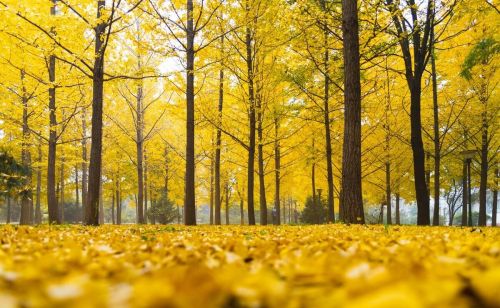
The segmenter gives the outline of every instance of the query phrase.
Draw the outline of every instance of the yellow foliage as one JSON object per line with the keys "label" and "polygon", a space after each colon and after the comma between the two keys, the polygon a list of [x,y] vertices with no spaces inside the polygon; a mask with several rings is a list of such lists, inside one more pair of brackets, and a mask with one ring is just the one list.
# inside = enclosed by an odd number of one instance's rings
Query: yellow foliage
{"label": "yellow foliage", "polygon": [[0,227],[0,306],[5,307],[107,307],[403,307],[466,307],[484,304],[492,307],[500,305],[497,290],[500,280],[500,228],[398,227],[325,225],[320,226],[249,227],[227,226],[222,227],[206,226],[194,227],[172,226],[103,226],[98,228],[77,226]]}

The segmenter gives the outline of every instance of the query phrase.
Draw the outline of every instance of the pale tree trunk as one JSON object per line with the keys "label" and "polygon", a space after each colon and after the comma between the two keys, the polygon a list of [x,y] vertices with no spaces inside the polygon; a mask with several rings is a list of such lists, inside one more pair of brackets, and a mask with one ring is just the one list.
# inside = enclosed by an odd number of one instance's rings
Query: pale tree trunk
{"label": "pale tree trunk", "polygon": [[349,223],[359,223],[364,224],[364,217],[361,182],[361,97],[360,74],[359,39],[358,28],[357,1],[353,0],[344,0],[342,3],[342,12],[343,18],[342,27],[344,46],[344,101],[345,105],[344,112],[344,139],[342,167],[342,188],[343,196],[342,201],[343,219]]}

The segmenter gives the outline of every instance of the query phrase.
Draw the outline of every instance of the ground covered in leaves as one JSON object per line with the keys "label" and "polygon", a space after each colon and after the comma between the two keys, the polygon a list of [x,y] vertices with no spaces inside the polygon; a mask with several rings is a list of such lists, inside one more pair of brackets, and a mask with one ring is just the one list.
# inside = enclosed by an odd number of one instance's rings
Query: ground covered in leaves
{"label": "ground covered in leaves", "polygon": [[324,225],[320,226],[245,227],[235,226],[203,226],[193,227],[171,226],[116,226],[86,227],[78,226],[0,227],[0,307],[9,307],[275,307],[455,307],[500,306],[500,228],[400,227]]}

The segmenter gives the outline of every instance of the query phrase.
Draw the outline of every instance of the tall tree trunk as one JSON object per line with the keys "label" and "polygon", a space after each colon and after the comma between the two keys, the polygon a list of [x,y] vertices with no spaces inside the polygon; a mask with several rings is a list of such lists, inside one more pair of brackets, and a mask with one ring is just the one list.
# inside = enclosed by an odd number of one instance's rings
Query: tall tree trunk
{"label": "tall tree trunk", "polygon": [[[210,220],[210,225],[213,225],[214,223],[214,176],[215,160],[214,158],[215,154],[214,152],[210,153],[212,154],[210,158],[211,161],[210,166],[210,199],[209,203],[210,211],[209,222]],[[213,143],[213,138],[212,140],[212,145]]]}
{"label": "tall tree trunk", "polygon": [[137,221],[140,225],[144,223],[144,212],[143,208],[144,200],[144,160],[143,127],[143,89],[142,85],[139,85],[137,91],[137,102],[136,111],[137,117],[136,122],[137,120],[136,137],[137,173],[138,182],[137,205]]}
{"label": "tall tree trunk", "polygon": [[148,188],[149,184],[148,179],[148,170],[147,155],[145,152],[144,159],[144,223],[147,224],[148,222]]}
{"label": "tall tree trunk", "polygon": [[60,177],[60,203],[59,201],[60,209],[60,223],[64,223],[65,221],[65,167],[64,169],[65,160],[64,153],[61,158]]}
{"label": "tall tree trunk", "polygon": [[[47,192],[48,212],[49,224],[60,224],[59,215],[59,211],[57,202],[56,187],[56,157],[57,135],[56,128],[57,130],[56,107],[56,89],[55,85],[56,77],[56,60],[55,55],[50,55],[49,60],[48,75],[49,73],[49,81],[51,85],[48,92],[49,96],[49,129],[48,152],[47,181]],[[56,4],[57,0],[52,0],[51,15],[56,16]]]}
{"label": "tall tree trunk", "polygon": [[25,75],[24,70],[21,70],[22,96],[23,113],[22,118],[22,135],[23,133],[22,142],[22,163],[23,167],[30,171],[26,177],[23,184],[24,184],[23,192],[21,198],[21,202],[20,225],[27,225],[32,224],[31,216],[32,210],[32,191],[31,186],[32,182],[31,169],[30,138],[30,132],[28,122],[29,117],[28,112],[28,99],[26,95],[26,90],[24,84]]}
{"label": "tall tree trunk", "polygon": [[315,208],[315,209],[321,205],[321,200],[319,203],[317,202],[316,193],[315,174],[315,169],[316,165],[315,160],[315,140],[313,135],[312,142],[312,151],[313,153],[311,170],[311,174],[312,194],[312,198],[313,208]]}
{"label": "tall tree trunk", "polygon": [[462,188],[462,218],[461,225],[463,226],[467,226],[468,222],[467,212],[468,202],[468,197],[467,176],[467,164],[465,160],[463,163]]}
{"label": "tall tree trunk", "polygon": [[279,130],[280,125],[279,120],[279,116],[275,114],[275,142],[274,146],[275,172],[275,212],[273,217],[275,225],[280,225],[280,189],[281,155],[280,151]]}
{"label": "tall tree trunk", "polygon": [[[324,38],[324,49],[325,47],[324,56],[324,95],[323,100],[324,106],[323,110],[325,133],[325,147],[327,175],[328,191],[328,222],[335,222],[334,205],[334,188],[333,177],[332,154],[331,139],[330,122],[329,99],[329,89],[330,85],[329,68],[329,57],[328,40],[329,30],[326,23],[323,30]],[[323,7],[325,7],[325,0],[322,0]]]}
{"label": "tall tree trunk", "polygon": [[[218,113],[218,117],[217,121],[218,125],[216,135],[215,167],[215,195],[214,199],[215,205],[215,224],[220,226],[221,222],[221,208],[220,199],[221,201],[220,192],[221,184],[220,173],[221,151],[221,142],[222,134],[221,127],[222,123],[224,91],[224,72],[222,67],[219,72],[219,90]],[[224,40],[224,35],[221,38],[221,46],[223,46]]]}
{"label": "tall tree trunk", "polygon": [[38,146],[38,157],[37,162],[38,160],[37,175],[36,197],[35,219],[35,224],[40,224],[42,223],[41,202],[41,190],[42,174],[41,165],[43,157],[42,154],[42,148],[41,141],[40,139]]}
{"label": "tall tree trunk", "polygon": [[488,134],[488,122],[486,108],[486,100],[482,100],[484,101],[485,109],[482,114],[482,131],[481,154],[481,160],[480,179],[479,202],[479,211],[478,226],[486,226],[487,221],[486,208],[486,195],[488,176],[488,167],[489,169],[488,160],[488,151],[489,147]]}
{"label": "tall tree trunk", "polygon": [[194,47],[194,38],[195,36],[193,18],[193,0],[187,0],[187,4],[186,8],[187,12],[186,43],[186,106],[187,110],[186,133],[186,160],[185,185],[184,223],[187,225],[196,225],[195,191],[195,159],[194,136],[195,132],[194,105],[194,58],[195,54]]}
{"label": "tall tree trunk", "polygon": [[433,100],[433,104],[434,148],[434,202],[433,221],[433,225],[437,227],[440,223],[439,221],[440,199],[440,173],[441,151],[440,139],[439,126],[439,111],[437,91],[437,75],[435,61],[434,38],[434,26],[432,26],[431,31],[431,39],[432,45],[431,58],[432,82]]}
{"label": "tall tree trunk", "polygon": [[[229,183],[226,183],[225,188],[225,221],[226,225],[229,225]],[[229,182],[229,179],[228,180]]]}
{"label": "tall tree trunk", "polygon": [[361,97],[360,74],[359,41],[358,28],[357,1],[353,0],[344,0],[342,3],[343,21],[342,25],[344,45],[344,101],[345,105],[344,112],[344,139],[342,169],[342,180],[343,202],[342,208],[344,211],[343,219],[349,223],[364,223],[364,217],[361,182]]}
{"label": "tall tree trunk", "polygon": [[426,183],[425,156],[424,148],[422,138],[421,109],[421,74],[416,75],[418,76],[413,77],[410,83],[411,101],[411,113],[410,117],[411,121],[411,144],[414,164],[413,165],[415,181],[414,181],[417,203],[417,225],[430,225],[430,218],[429,195]]}
{"label": "tall tree trunk", "polygon": [[[252,37],[251,29],[247,25],[246,32],[246,56],[248,79],[249,110],[249,138],[248,157],[247,180],[247,191],[248,221],[249,225],[255,225],[254,202],[254,182],[255,168],[254,164],[255,156],[255,148],[256,138],[255,134],[256,128],[256,112],[255,107],[254,84],[254,73]],[[246,11],[249,12],[250,8],[247,0],[246,5]]]}
{"label": "tall tree trunk", "polygon": [[119,225],[121,224],[121,212],[122,208],[121,201],[121,190],[120,179],[120,175],[118,172],[116,181],[116,224]]}
{"label": "tall tree trunk", "polygon": [[78,167],[76,164],[75,169],[75,205],[75,206],[77,210],[80,206],[79,193],[79,174]]}
{"label": "tall tree trunk", "polygon": [[387,217],[386,221],[388,225],[392,225],[392,211],[391,184],[391,179],[390,175],[391,171],[389,162],[386,162],[385,167],[386,165],[386,195],[387,213]]}
{"label": "tall tree trunk", "polygon": [[86,131],[87,131],[86,124],[86,110],[87,109],[83,108],[82,113],[82,139],[81,143],[82,151],[82,161],[81,165],[82,171],[82,199],[81,220],[83,224],[85,221],[85,217],[87,201],[88,180],[87,151],[87,146]]}
{"label": "tall tree trunk", "polygon": [[111,216],[112,224],[114,225],[116,223],[115,218],[115,193],[116,195],[115,186],[113,182],[112,198],[111,209]]}
{"label": "tall tree trunk", "polygon": [[497,190],[498,185],[498,181],[499,171],[497,167],[495,170],[495,183],[493,191],[492,213],[492,226],[496,226],[497,224],[497,213],[498,195],[498,188]]}
{"label": "tall tree trunk", "polygon": [[[265,176],[263,150],[263,109],[261,97],[260,92],[257,98],[257,122],[258,144],[258,163],[259,173],[258,171],[259,179],[259,189],[260,201],[259,199],[260,207],[260,225],[267,225],[267,202],[266,197]],[[258,87],[259,92],[260,91],[260,87]]]}
{"label": "tall tree trunk", "polygon": [[[95,55],[93,77],[92,121],[91,148],[89,170],[88,189],[85,225],[99,225],[99,210],[100,188],[102,169],[102,135],[103,123],[102,118],[103,112],[104,78],[104,57],[105,53],[104,46],[107,25],[103,23],[98,23],[95,28]],[[105,0],[97,0],[97,20],[100,20],[101,14],[105,7]]]}

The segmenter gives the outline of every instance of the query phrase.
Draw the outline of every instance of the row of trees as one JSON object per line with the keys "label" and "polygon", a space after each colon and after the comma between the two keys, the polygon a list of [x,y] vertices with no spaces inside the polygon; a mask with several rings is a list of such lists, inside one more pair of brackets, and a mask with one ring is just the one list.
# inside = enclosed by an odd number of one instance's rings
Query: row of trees
{"label": "row of trees", "polygon": [[[430,199],[434,204],[431,223],[439,225],[441,193],[449,193],[463,178],[463,188],[479,187],[479,225],[487,222],[487,189],[494,194],[492,210],[496,212],[497,170],[497,74],[499,46],[495,21],[499,11],[489,2],[481,0],[453,1],[351,1],[305,0],[185,1],[103,1],[35,0],[22,2],[2,0],[0,6],[2,20],[0,58],[4,67],[0,73],[2,143],[19,158],[23,167],[31,171],[25,179],[26,193],[21,196],[21,223],[41,223],[46,203],[49,223],[64,222],[64,203],[69,197],[82,211],[84,224],[103,224],[104,199],[111,203],[113,222],[120,223],[123,202],[135,203],[138,224],[157,220],[145,214],[162,203],[184,204],[183,216],[185,224],[196,224],[196,204],[210,204],[210,223],[221,224],[221,209],[236,199],[250,224],[280,223],[282,195],[292,195],[296,200],[317,199],[317,188],[325,188],[328,222],[364,223],[364,207],[416,200],[418,211],[417,224],[431,224]],[[277,214],[274,222],[267,214],[271,206]],[[387,222],[392,223],[391,205],[387,207]],[[466,166],[470,166],[471,183],[467,182]]]}

